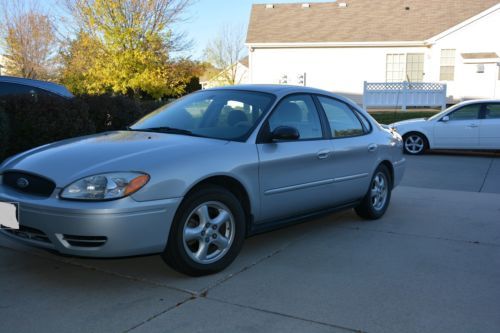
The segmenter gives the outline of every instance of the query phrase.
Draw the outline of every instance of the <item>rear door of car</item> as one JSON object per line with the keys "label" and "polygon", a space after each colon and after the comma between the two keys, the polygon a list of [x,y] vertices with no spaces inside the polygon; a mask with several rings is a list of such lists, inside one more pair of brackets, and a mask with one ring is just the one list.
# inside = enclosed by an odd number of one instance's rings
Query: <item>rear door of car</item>
{"label": "rear door of car", "polygon": [[[334,176],[332,172],[332,149],[324,128],[325,125],[311,95],[307,94],[294,94],[283,98],[270,115],[260,132],[257,147],[259,155],[259,173],[261,204],[261,221],[284,218],[330,206],[334,195],[332,184]],[[301,138],[291,141],[275,141],[271,142],[265,138],[278,126],[288,126],[296,128],[299,132]]]}
{"label": "rear door of car", "polygon": [[371,124],[355,108],[344,102],[327,96],[317,96],[318,101],[326,116],[331,139],[330,141],[333,153],[331,171],[334,176],[334,204],[340,204],[347,203],[360,198],[364,196],[369,186],[371,175],[376,166],[379,147],[373,138]]}
{"label": "rear door of car", "polygon": [[482,149],[500,149],[500,102],[496,102],[492,103],[485,103],[481,112],[481,118],[479,122],[480,129],[479,130],[480,141],[480,145]]}
{"label": "rear door of car", "polygon": [[480,147],[479,142],[479,125],[480,127],[479,115],[482,105],[480,102],[463,106],[447,114],[450,120],[446,121],[440,120],[435,123],[434,128],[434,144],[432,148],[451,149],[468,149],[466,148],[476,149]]}

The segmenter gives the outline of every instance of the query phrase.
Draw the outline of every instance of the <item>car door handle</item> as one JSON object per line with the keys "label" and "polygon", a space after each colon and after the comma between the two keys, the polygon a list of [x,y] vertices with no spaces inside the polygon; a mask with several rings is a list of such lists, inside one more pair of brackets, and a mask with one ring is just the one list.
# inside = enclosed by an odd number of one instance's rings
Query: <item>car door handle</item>
{"label": "car door handle", "polygon": [[474,128],[477,128],[479,126],[476,124],[471,124],[466,127]]}
{"label": "car door handle", "polygon": [[368,151],[371,152],[373,152],[377,150],[378,146],[377,144],[370,144],[368,147]]}
{"label": "car door handle", "polygon": [[328,158],[329,154],[330,156],[331,151],[326,149],[324,150],[320,150],[317,154],[317,158],[320,159],[324,159]]}

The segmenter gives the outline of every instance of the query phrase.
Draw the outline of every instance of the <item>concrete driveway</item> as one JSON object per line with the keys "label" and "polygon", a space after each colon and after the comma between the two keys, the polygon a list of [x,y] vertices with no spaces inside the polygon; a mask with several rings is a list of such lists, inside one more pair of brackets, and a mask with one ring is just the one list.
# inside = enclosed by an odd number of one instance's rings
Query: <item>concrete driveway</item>
{"label": "concrete driveway", "polygon": [[339,332],[499,332],[500,325],[500,158],[432,154],[408,158],[409,165],[403,184],[394,191],[391,205],[385,217],[377,221],[368,222],[360,219],[350,210],[248,239],[242,253],[231,267],[222,273],[202,278],[190,278],[169,270],[157,255],[152,256],[112,260],[85,259],[57,256],[43,251],[25,247],[0,238],[0,332]]}

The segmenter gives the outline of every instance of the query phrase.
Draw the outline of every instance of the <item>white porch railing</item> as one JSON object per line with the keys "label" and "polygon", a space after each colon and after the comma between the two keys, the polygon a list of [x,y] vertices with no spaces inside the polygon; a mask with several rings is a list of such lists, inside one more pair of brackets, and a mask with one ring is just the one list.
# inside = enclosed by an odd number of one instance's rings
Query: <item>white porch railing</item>
{"label": "white porch railing", "polygon": [[440,105],[443,110],[446,108],[447,95],[446,97],[446,84],[425,82],[394,82],[374,83],[364,81],[363,106],[365,109],[369,107],[401,107],[404,112],[410,106],[416,107],[421,106],[435,107]]}

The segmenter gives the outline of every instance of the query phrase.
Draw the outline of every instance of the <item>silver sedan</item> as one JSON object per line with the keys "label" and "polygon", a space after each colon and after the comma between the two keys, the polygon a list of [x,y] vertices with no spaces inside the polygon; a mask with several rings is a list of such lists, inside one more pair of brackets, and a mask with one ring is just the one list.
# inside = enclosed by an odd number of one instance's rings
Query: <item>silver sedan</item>
{"label": "silver sedan", "polygon": [[64,254],[94,257],[112,257],[159,253],[172,268],[190,275],[204,275],[222,270],[234,260],[247,236],[335,210],[353,208],[362,218],[377,219],[384,214],[389,204],[392,189],[401,181],[405,166],[400,135],[385,129],[350,100],[325,91],[302,87],[263,85],[248,85],[205,90],[191,94],[144,117],[126,130],[99,134],[62,141],[36,148],[8,159],[0,167],[0,205],[9,205],[18,210],[19,228],[2,228],[2,234],[30,245],[54,250]]}

